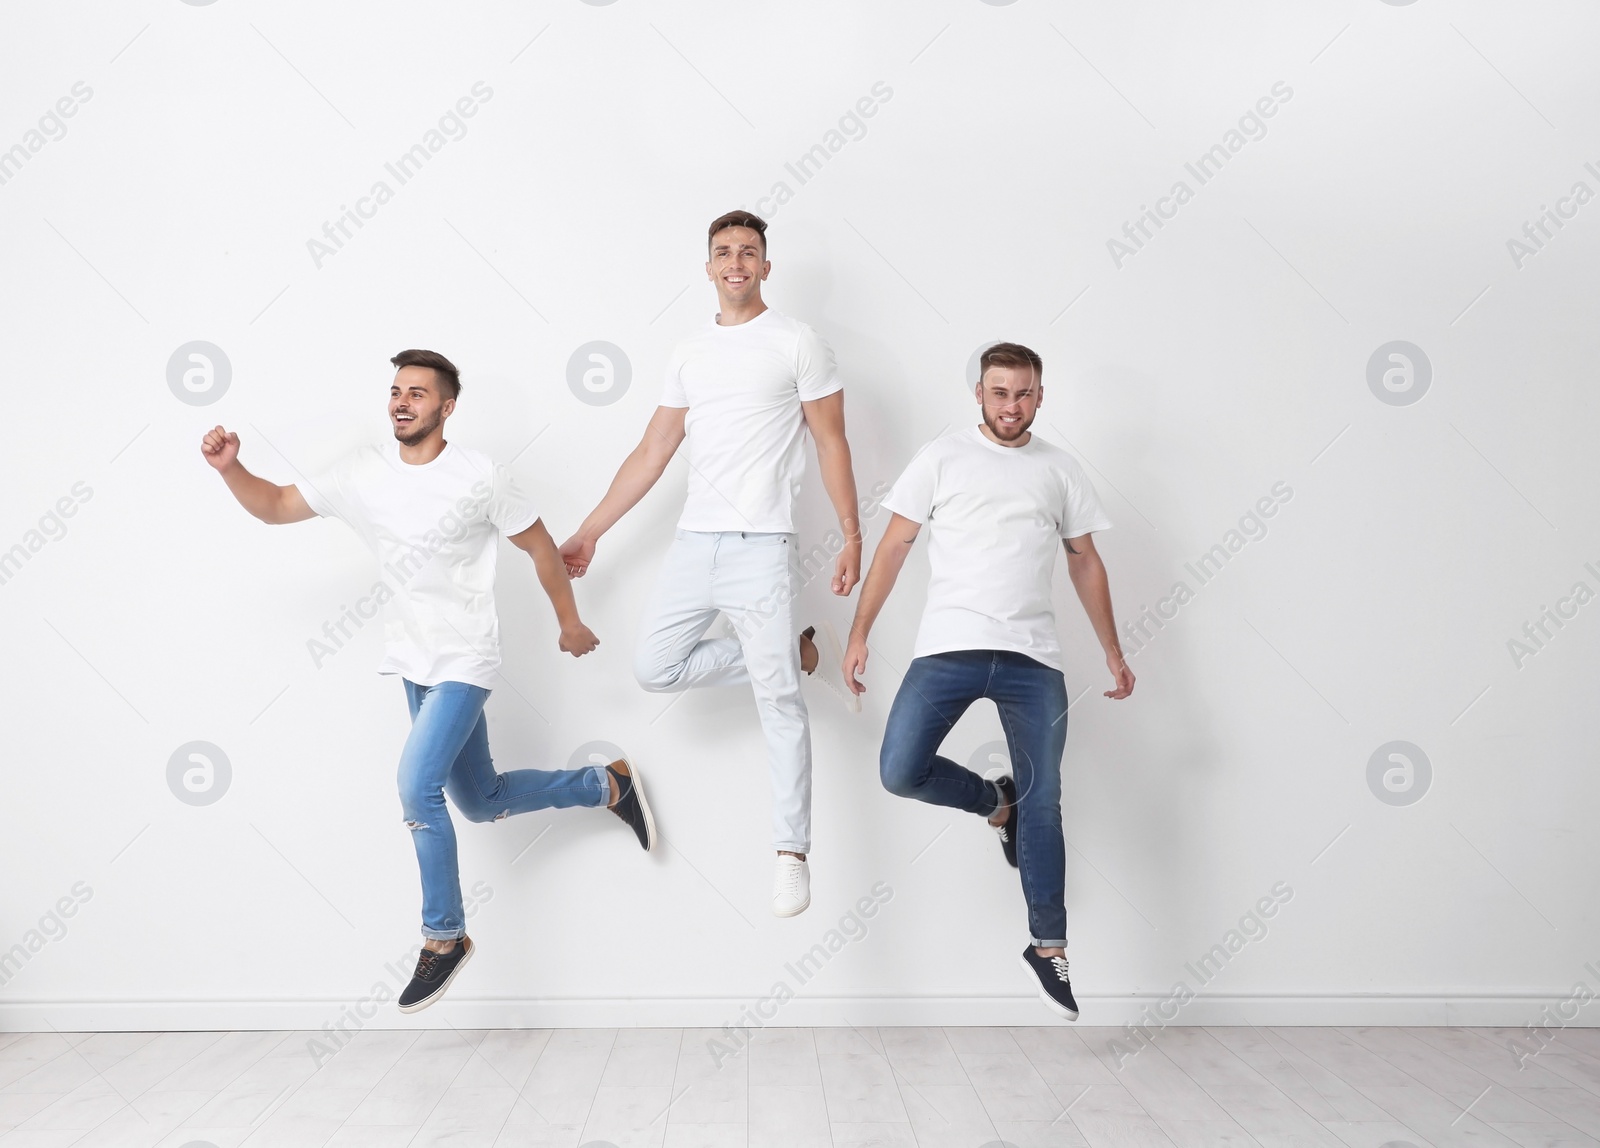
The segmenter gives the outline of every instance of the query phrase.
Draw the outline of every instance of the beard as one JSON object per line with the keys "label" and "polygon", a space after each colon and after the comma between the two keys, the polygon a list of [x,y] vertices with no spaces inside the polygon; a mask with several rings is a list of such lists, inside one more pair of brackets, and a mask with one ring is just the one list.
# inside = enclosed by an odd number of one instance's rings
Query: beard
{"label": "beard", "polygon": [[986,407],[981,409],[983,421],[995,438],[1004,441],[1013,441],[1028,431],[1035,417],[1030,417],[1013,428],[1008,428],[999,423]]}
{"label": "beard", "polygon": [[394,437],[400,442],[407,445],[411,445],[427,437],[437,429],[441,421],[440,415],[436,412],[430,419],[426,419],[419,415],[408,427],[394,426]]}

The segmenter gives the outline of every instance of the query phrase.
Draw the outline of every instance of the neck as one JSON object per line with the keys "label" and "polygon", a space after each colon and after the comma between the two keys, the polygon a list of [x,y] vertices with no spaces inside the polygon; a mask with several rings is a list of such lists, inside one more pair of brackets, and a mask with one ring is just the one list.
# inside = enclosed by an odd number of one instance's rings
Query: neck
{"label": "neck", "polygon": [[1031,431],[1024,431],[1016,439],[1008,441],[997,437],[986,423],[980,421],[979,428],[982,434],[990,441],[1003,447],[1014,448],[1026,445],[1031,439]]}
{"label": "neck", "polygon": [[757,317],[766,311],[767,307],[757,290],[749,299],[742,303],[737,303],[719,295],[719,312],[716,320],[719,325],[728,326],[743,324]]}
{"label": "neck", "polygon": [[412,444],[398,442],[400,459],[410,465],[423,465],[433,461],[441,454],[447,443],[441,432],[435,432],[419,442]]}

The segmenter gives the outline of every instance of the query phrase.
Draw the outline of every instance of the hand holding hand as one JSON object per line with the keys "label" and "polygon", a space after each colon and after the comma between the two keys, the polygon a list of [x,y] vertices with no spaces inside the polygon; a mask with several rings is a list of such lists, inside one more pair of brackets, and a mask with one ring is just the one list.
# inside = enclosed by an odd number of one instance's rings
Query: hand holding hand
{"label": "hand holding hand", "polygon": [[558,549],[569,577],[578,578],[584,575],[593,559],[595,551],[595,542],[586,540],[579,535],[573,535]]}

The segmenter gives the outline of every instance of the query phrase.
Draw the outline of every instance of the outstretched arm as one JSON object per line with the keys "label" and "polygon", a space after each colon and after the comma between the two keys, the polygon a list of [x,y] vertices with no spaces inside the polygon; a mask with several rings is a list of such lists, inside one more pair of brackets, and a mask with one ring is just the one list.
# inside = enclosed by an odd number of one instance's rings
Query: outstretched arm
{"label": "outstretched arm", "polygon": [[819,399],[802,402],[803,415],[815,441],[823,483],[838,516],[845,543],[837,561],[831,588],[836,595],[847,596],[859,581],[863,542],[857,511],[858,503],[850,449],[845,432],[843,390]]}
{"label": "outstretched arm", "polygon": [[583,522],[576,533],[560,547],[560,554],[571,577],[582,577],[592,560],[598,539],[640,501],[659,479],[685,436],[685,421],[688,408],[660,406],[655,411],[640,442],[623,462],[603,499]]}
{"label": "outstretched arm", "polygon": [[874,623],[895,583],[920,530],[921,525],[893,512],[889,524],[875,552],[869,572],[863,586],[855,617],[852,624],[842,670],[846,685],[857,695],[865,692],[866,686],[857,680],[857,675],[865,670],[868,657],[867,638]]}
{"label": "outstretched arm", "polygon": [[1067,552],[1068,574],[1106,655],[1107,665],[1116,681],[1116,689],[1103,692],[1108,698],[1121,699],[1128,697],[1134,688],[1135,678],[1124,658],[1116,632],[1107,573],[1089,533],[1063,542]]}
{"label": "outstretched arm", "polygon": [[599,644],[598,638],[580,619],[571,585],[562,558],[542,521],[537,519],[531,526],[507,539],[532,558],[540,582],[554,609],[560,628],[559,648],[577,658],[591,651]]}
{"label": "outstretched arm", "polygon": [[252,474],[238,460],[240,441],[238,436],[219,425],[204,436],[201,449],[207,463],[217,470],[238,502],[254,517],[269,524],[285,524],[307,520],[316,516],[295,485],[280,486]]}

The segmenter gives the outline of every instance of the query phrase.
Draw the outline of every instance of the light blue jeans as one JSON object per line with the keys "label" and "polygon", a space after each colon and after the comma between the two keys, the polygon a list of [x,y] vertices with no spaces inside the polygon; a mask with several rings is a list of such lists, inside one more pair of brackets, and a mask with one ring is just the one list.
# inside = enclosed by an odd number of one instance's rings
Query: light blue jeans
{"label": "light blue jeans", "polygon": [[487,822],[538,809],[605,806],[609,799],[609,783],[602,767],[554,771],[526,769],[497,773],[490,754],[484,706],[490,690],[457,681],[424,687],[405,679],[404,686],[413,724],[398,765],[398,785],[403,813],[417,853],[422,885],[422,936],[432,939],[457,939],[465,934],[465,914],[460,886],[456,835],[445,801],[445,793],[466,818],[475,822]]}
{"label": "light blue jeans", "polygon": [[[661,570],[652,600],[646,611],[635,660],[635,677],[647,691],[673,692],[701,686],[750,685],[767,745],[773,793],[772,828],[774,849],[806,853],[810,851],[811,747],[807,710],[801,692],[798,635],[792,619],[794,536],[788,533],[746,532],[699,532],[679,529]],[[720,612],[728,617],[738,637],[708,639],[703,636]]]}

